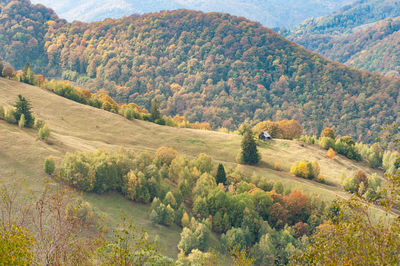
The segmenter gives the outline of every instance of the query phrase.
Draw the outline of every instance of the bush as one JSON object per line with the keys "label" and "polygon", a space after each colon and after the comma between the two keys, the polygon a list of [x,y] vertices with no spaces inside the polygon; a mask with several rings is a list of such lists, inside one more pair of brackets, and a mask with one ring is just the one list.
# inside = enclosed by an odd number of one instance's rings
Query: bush
{"label": "bush", "polygon": [[338,153],[345,156],[350,159],[356,160],[357,161],[361,161],[361,156],[357,151],[356,146],[355,148],[355,143],[351,137],[346,136],[337,140],[334,147],[334,150]]}
{"label": "bush", "polygon": [[337,138],[336,137],[336,135],[334,131],[330,128],[325,128],[321,133],[321,138],[323,137],[327,137],[333,139]]}
{"label": "bush", "polygon": [[307,161],[299,161],[301,162],[297,162],[291,167],[290,172],[296,176],[311,179],[316,178],[318,177],[320,173],[320,169],[318,163],[315,161],[311,162]]}
{"label": "bush", "polygon": [[174,159],[175,159],[178,154],[177,151],[172,148],[166,147],[162,147],[158,148],[155,154],[157,161],[158,159],[161,163],[161,164],[169,166]]}
{"label": "bush", "polygon": [[130,108],[127,108],[124,113],[125,118],[129,119],[127,120],[132,120],[134,115],[134,111]]}
{"label": "bush", "polygon": [[44,161],[44,169],[45,173],[49,174],[47,175],[52,175],[54,173],[55,169],[55,164],[54,160],[52,156],[47,157]]}
{"label": "bush", "polygon": [[39,138],[45,141],[47,141],[50,135],[50,130],[46,124],[44,126],[40,128],[38,134]]}
{"label": "bush", "polygon": [[5,119],[8,123],[13,124],[17,124],[17,121],[15,117],[15,110],[11,108],[9,109],[5,112]]}
{"label": "bush", "polygon": [[327,157],[333,160],[335,157],[336,156],[336,152],[331,148],[330,147],[327,153]]}
{"label": "bush", "polygon": [[192,250],[197,249],[204,251],[207,248],[210,236],[210,230],[206,224],[195,221],[192,221],[190,227],[191,228],[185,227],[181,233],[181,239],[178,245],[179,250],[186,255],[190,253]]}
{"label": "bush", "polygon": [[331,148],[335,148],[335,140],[331,138],[327,137],[321,137],[319,143],[319,144],[323,149],[328,150]]}
{"label": "bush", "polygon": [[39,130],[41,128],[45,125],[45,122],[43,120],[37,119],[35,121],[35,126],[34,124],[35,129]]}
{"label": "bush", "polygon": [[20,117],[20,119],[18,123],[18,125],[20,128],[24,128],[25,126],[26,121],[25,118],[24,114],[23,113]]}

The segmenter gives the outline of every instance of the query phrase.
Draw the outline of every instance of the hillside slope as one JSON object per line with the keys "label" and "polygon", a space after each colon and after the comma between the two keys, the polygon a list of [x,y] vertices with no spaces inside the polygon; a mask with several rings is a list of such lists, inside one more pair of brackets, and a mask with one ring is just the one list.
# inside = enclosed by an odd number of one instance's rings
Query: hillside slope
{"label": "hillside slope", "polygon": [[383,1],[370,0],[366,1],[359,1],[350,6],[331,15],[308,20],[296,26],[286,33],[287,37],[309,49],[324,55],[333,60],[353,66],[362,69],[370,71],[376,71],[385,74],[394,75],[398,76],[400,72],[399,65],[399,54],[400,49],[398,39],[399,31],[400,1]]}
{"label": "hillside slope", "polygon": [[314,17],[324,15],[334,11],[347,4],[351,3],[351,0],[339,0],[335,1],[329,0],[318,1],[312,0],[290,1],[279,1],[275,0],[271,1],[262,0],[252,1],[244,0],[216,1],[206,0],[194,1],[172,0],[152,0],[148,1],[128,0],[115,2],[110,0],[92,1],[63,1],[41,0],[34,0],[33,3],[42,3],[54,9],[62,18],[66,18],[70,21],[77,20],[88,22],[97,21],[107,18],[119,18],[125,15],[140,14],[165,10],[171,10],[184,8],[189,9],[199,10],[207,12],[222,12],[245,17],[249,19],[261,22],[263,25],[271,27],[289,27],[297,24],[309,17]]}
{"label": "hillside slope", "polygon": [[[196,156],[202,152],[209,154],[215,160],[224,163],[226,167],[236,167],[235,156],[240,150],[240,136],[222,133],[198,130],[173,128],[137,120],[130,121],[118,115],[68,100],[40,88],[0,78],[0,106],[12,106],[19,93],[30,100],[36,117],[45,120],[52,131],[49,145],[37,139],[37,132],[31,129],[23,129],[0,120],[0,181],[19,180],[25,179],[24,185],[33,191],[40,191],[45,176],[43,169],[43,159],[52,154],[59,162],[67,152],[82,151],[94,151],[100,148],[106,150],[117,150],[121,147],[138,151],[154,151],[161,146],[169,146],[190,157]],[[290,187],[311,194],[315,193],[325,200],[331,200],[337,197],[347,197],[338,184],[342,173],[349,175],[360,169],[369,173],[375,172],[363,165],[339,156],[334,160],[326,158],[326,151],[316,146],[305,145],[294,141],[274,140],[271,144],[261,146],[262,162],[258,167],[243,166],[243,172],[253,173],[272,181],[277,180]],[[174,257],[177,253],[176,245],[179,240],[179,231],[177,227],[153,226],[148,217],[148,206],[134,203],[114,193],[102,194],[84,194],[85,198],[101,213],[106,217],[106,222],[112,227],[117,222],[120,211],[126,211],[128,216],[133,217],[137,226],[142,226],[153,236],[159,234],[164,254]],[[325,185],[292,176],[288,171],[293,162],[303,160],[317,160],[321,168],[321,173],[331,184]],[[271,169],[275,161],[280,164],[284,171],[275,171]]]}
{"label": "hillside slope", "polygon": [[[272,31],[246,19],[218,13],[204,13],[185,10],[156,13],[88,24],[77,22],[72,23],[50,22],[44,41],[43,61],[32,64],[36,71],[52,77],[60,75],[92,90],[107,89],[118,102],[134,102],[149,109],[151,100],[156,97],[166,115],[184,114],[190,121],[209,121],[213,127],[226,127],[232,130],[249,117],[253,121],[291,119],[298,120],[309,134],[319,134],[324,127],[332,127],[342,135],[350,135],[357,140],[369,141],[374,140],[381,126],[397,120],[399,112],[399,95],[400,81],[358,71],[327,60],[298,46]],[[2,15],[6,22],[16,15],[3,8]],[[3,56],[16,51],[11,47],[0,52]],[[7,23],[0,30],[7,33],[10,29]],[[26,63],[21,60],[14,65],[22,65]]]}

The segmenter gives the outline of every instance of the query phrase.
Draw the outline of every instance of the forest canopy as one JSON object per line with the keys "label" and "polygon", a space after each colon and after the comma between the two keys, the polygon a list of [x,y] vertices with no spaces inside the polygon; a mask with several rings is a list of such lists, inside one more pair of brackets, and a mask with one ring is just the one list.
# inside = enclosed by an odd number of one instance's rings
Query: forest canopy
{"label": "forest canopy", "polygon": [[[286,119],[298,121],[308,134],[319,134],[324,127],[330,126],[342,135],[350,135],[356,140],[370,141],[375,138],[381,125],[392,123],[398,119],[399,107],[397,101],[400,85],[400,81],[353,69],[327,60],[302,48],[259,24],[242,18],[218,13],[206,13],[184,10],[161,12],[139,16],[135,15],[115,20],[111,19],[89,24],[79,22],[67,23],[59,19],[41,6],[33,6],[27,1],[2,2],[0,34],[10,37],[2,39],[4,48],[0,55],[16,67],[26,64],[22,60],[30,60],[34,70],[48,76],[71,80],[93,92],[104,89],[118,102],[133,102],[149,110],[153,98],[157,99],[161,112],[168,116],[183,115],[190,121],[209,122],[212,128],[223,127],[235,130],[246,118],[258,122],[268,120],[277,121]],[[37,43],[34,53],[16,45],[11,21],[22,27],[32,20],[40,33],[33,33]],[[18,52],[28,55],[25,57],[11,57],[6,55]],[[14,5],[21,6],[15,10]]]}

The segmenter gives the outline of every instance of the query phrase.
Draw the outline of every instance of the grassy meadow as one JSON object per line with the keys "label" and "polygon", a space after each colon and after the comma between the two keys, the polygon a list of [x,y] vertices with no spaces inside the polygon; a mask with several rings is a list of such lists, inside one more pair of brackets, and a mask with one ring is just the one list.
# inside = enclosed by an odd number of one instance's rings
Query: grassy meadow
{"label": "grassy meadow", "polygon": [[[236,167],[235,158],[240,149],[241,136],[218,132],[169,127],[138,120],[130,121],[119,115],[71,101],[40,88],[0,78],[0,106],[13,106],[19,93],[30,101],[36,118],[44,120],[51,130],[49,145],[37,139],[37,131],[30,129],[23,129],[0,120],[0,181],[22,180],[27,190],[39,191],[46,177],[43,170],[43,159],[52,154],[59,163],[67,152],[82,151],[94,151],[100,148],[106,150],[115,150],[121,147],[138,151],[153,151],[162,146],[169,146],[190,157],[196,156],[200,153],[207,153],[216,161],[224,163],[227,167]],[[340,178],[343,173],[349,175],[360,169],[368,173],[374,172],[364,164],[352,161],[338,155],[334,160],[327,158],[326,151],[315,145],[310,145],[295,141],[274,140],[268,143],[262,143],[259,147],[262,157],[262,161],[259,166],[240,166],[250,175],[254,173],[270,180],[278,180],[294,189],[317,194],[323,199],[330,200],[348,195],[340,188]],[[111,227],[117,223],[120,212],[125,212],[128,217],[133,217],[136,225],[145,229],[153,237],[158,236],[162,253],[175,258],[178,252],[176,247],[180,237],[180,228],[175,225],[168,227],[157,225],[152,225],[148,216],[148,206],[129,201],[116,193],[109,193],[102,195],[88,193],[82,196],[104,216],[106,224]],[[294,162],[300,160],[317,160],[321,169],[321,175],[325,177],[329,185],[295,177],[288,172]],[[275,163],[279,163],[281,171],[272,170]],[[217,247],[217,238],[214,234],[212,242]]]}

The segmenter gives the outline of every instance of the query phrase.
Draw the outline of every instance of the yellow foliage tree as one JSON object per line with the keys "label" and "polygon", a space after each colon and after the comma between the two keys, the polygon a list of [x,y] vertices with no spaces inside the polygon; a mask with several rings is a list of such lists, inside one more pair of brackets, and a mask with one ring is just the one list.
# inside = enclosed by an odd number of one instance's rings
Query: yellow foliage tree
{"label": "yellow foliage tree", "polygon": [[336,156],[336,152],[331,148],[330,147],[327,153],[327,157],[333,160],[335,157]]}

